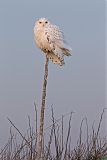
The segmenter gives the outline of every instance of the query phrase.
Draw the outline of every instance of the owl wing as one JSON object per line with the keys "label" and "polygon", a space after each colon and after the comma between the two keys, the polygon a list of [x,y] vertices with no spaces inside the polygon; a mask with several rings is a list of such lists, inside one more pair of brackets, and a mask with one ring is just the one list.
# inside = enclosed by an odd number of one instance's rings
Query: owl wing
{"label": "owl wing", "polygon": [[[51,47],[55,50],[56,54],[58,54],[57,51],[58,48],[58,53],[60,51],[59,55],[60,53],[62,56],[62,53],[67,56],[70,56],[71,54],[71,50],[72,50],[67,44],[64,38],[64,36],[63,32],[59,29],[60,28],[55,25],[48,25],[50,26],[46,27],[45,31],[47,34],[48,39]],[[56,47],[56,51],[55,49]]]}
{"label": "owl wing", "polygon": [[50,25],[45,28],[45,32],[46,32],[51,42],[55,43],[56,45],[57,41],[61,41],[60,42],[64,40],[64,36],[60,29],[58,29],[60,28],[55,25]]}
{"label": "owl wing", "polygon": [[63,56],[64,56],[61,49],[59,48],[56,41],[59,40],[61,41],[63,36],[59,29],[57,28],[59,27],[54,26],[54,27],[51,25],[49,25],[49,26],[45,28],[45,39],[47,39],[49,47],[47,48],[51,48],[50,49],[47,55],[50,60],[54,63],[57,64],[62,65],[64,64],[64,60]]}

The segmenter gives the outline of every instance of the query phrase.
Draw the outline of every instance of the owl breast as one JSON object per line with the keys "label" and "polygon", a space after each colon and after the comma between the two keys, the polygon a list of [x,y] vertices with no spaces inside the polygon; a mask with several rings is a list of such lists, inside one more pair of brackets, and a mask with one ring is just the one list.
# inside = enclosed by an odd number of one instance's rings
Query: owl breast
{"label": "owl breast", "polygon": [[50,45],[48,41],[47,37],[44,31],[40,30],[38,30],[37,32],[36,30],[35,39],[36,43],[38,47],[39,48],[44,51],[44,50],[51,51]]}

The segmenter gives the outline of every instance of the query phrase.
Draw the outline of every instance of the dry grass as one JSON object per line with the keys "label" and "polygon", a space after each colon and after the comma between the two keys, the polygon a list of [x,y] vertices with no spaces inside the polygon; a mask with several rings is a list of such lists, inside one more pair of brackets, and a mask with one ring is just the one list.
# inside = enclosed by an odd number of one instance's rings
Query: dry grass
{"label": "dry grass", "polygon": [[[100,131],[104,110],[103,111],[100,118],[99,124],[97,129],[96,131],[93,127],[91,135],[90,133],[89,135],[88,127],[87,118],[83,119],[81,123],[80,130],[79,138],[78,139],[77,144],[73,149],[71,146],[71,127],[72,115],[72,111],[69,118],[68,126],[67,135],[65,138],[64,127],[64,116],[62,116],[62,118],[57,121],[58,120],[55,120],[53,109],[52,110],[52,125],[48,128],[50,133],[48,138],[48,142],[49,143],[45,144],[45,137],[43,137],[44,141],[42,149],[42,160],[99,160],[103,158],[105,156],[107,156],[107,141],[105,138],[101,138],[100,135]],[[36,132],[35,134],[35,129],[31,126],[30,119],[30,117],[28,117],[29,123],[29,127],[25,136],[23,135],[22,134],[19,130],[13,123],[10,119],[8,119],[13,127],[15,128],[17,132],[15,133],[12,132],[12,128],[10,128],[10,137],[6,145],[1,149],[0,154],[0,160],[37,160],[37,136],[37,123],[36,126]],[[82,128],[83,120],[84,122],[85,120],[87,128],[86,126],[87,133],[86,138],[87,136],[86,142],[82,142]],[[22,140],[19,144],[18,140],[18,137],[16,136],[21,136]]]}

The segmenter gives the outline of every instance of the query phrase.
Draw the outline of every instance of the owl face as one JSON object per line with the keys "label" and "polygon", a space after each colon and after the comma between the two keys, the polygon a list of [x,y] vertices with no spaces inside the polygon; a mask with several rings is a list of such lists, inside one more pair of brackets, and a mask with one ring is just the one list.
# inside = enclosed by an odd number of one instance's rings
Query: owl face
{"label": "owl face", "polygon": [[50,22],[45,18],[40,18],[38,21],[37,19],[36,26],[40,28],[40,27],[44,27],[50,24]]}

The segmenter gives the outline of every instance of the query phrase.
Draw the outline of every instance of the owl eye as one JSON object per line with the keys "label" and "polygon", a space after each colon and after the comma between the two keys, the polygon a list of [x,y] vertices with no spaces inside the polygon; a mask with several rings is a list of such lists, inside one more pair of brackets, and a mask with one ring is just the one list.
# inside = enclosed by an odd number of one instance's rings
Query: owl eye
{"label": "owl eye", "polygon": [[46,25],[48,22],[49,21],[45,21]]}
{"label": "owl eye", "polygon": [[40,24],[43,22],[39,21],[39,25]]}

